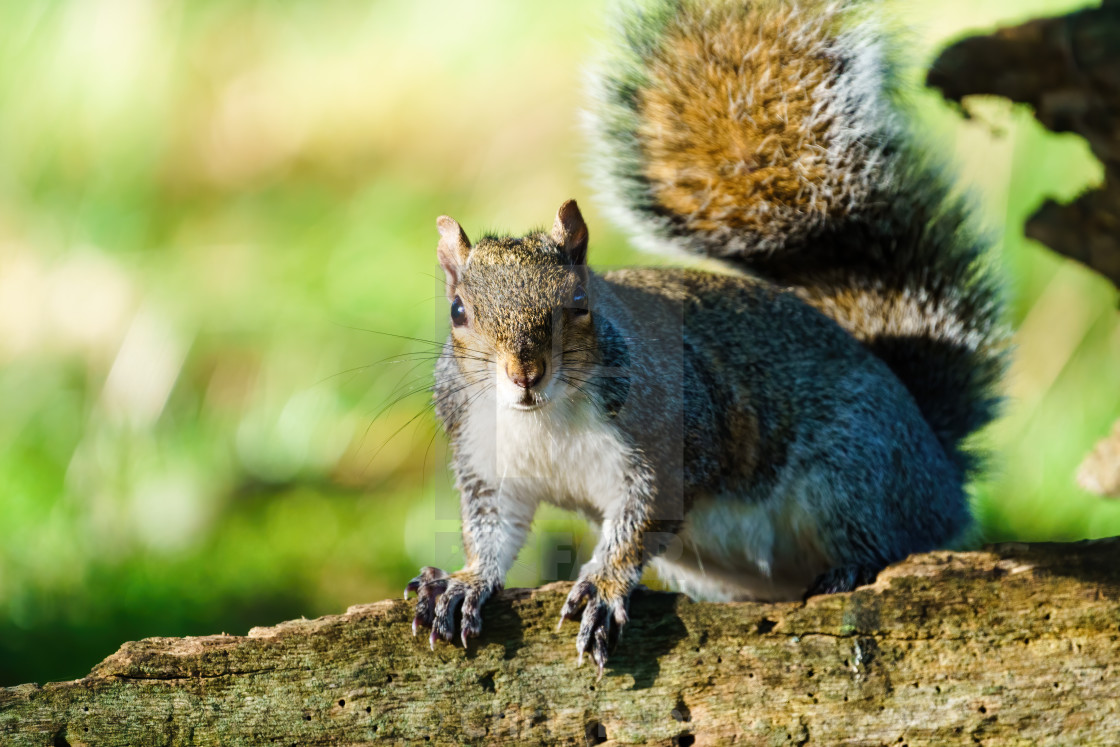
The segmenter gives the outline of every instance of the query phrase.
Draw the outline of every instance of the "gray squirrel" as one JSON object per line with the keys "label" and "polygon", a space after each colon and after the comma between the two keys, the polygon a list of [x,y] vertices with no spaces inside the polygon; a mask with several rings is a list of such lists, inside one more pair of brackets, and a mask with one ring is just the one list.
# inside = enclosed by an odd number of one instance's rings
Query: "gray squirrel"
{"label": "gray squirrel", "polygon": [[628,618],[628,599],[648,565],[688,596],[709,600],[785,600],[854,589],[907,555],[958,541],[972,524],[965,488],[982,461],[965,440],[995,416],[1006,348],[997,287],[967,213],[937,164],[913,143],[898,103],[889,41],[861,3],[814,0],[653,0],[623,12],[615,51],[600,69],[591,121],[599,187],[614,214],[644,248],[684,252],[719,259],[729,272],[648,268],[597,274],[587,268],[588,229],[574,200],[562,204],[551,229],[517,237],[486,235],[472,245],[457,221],[439,217],[438,259],[445,272],[452,331],[436,368],[435,409],[449,438],[461,509],[465,568],[453,573],[427,567],[406,588],[419,594],[414,625],[431,627],[430,641],[478,636],[483,602],[502,586],[542,501],[579,511],[598,529],[598,543],[567,598],[559,620],[578,620],[577,653],[590,653],[601,675],[614,639]]}

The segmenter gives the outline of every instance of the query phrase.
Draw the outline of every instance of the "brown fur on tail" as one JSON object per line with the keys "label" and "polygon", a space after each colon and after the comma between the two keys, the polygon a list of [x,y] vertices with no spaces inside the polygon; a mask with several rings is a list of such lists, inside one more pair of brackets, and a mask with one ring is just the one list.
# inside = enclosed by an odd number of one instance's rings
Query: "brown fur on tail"
{"label": "brown fur on tail", "polygon": [[984,263],[984,246],[968,229],[968,210],[950,195],[941,171],[912,142],[898,107],[887,39],[856,2],[759,0],[658,0],[628,7],[620,14],[622,43],[598,75],[599,103],[590,120],[599,150],[599,181],[619,218],[646,248],[679,250],[714,257],[791,289],[846,328],[885,361],[909,389],[948,452],[966,472],[976,465],[962,441],[994,417],[998,400],[994,390],[1003,367],[1004,333],[999,323],[998,289]]}

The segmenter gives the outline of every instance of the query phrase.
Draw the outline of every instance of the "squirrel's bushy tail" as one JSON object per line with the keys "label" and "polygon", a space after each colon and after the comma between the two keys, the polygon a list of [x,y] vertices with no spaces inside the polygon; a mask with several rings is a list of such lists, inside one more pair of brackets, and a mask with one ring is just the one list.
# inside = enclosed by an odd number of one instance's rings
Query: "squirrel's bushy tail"
{"label": "squirrel's bushy tail", "polygon": [[674,249],[717,258],[790,289],[837,321],[887,363],[908,388],[951,457],[969,474],[976,464],[962,441],[994,417],[998,398],[994,388],[1003,368],[1004,333],[999,322],[998,287],[985,266],[984,245],[968,229],[968,210],[954,197],[938,167],[912,143],[898,109],[886,38],[857,3],[820,0],[655,0],[629,4],[619,16],[620,43],[597,73],[597,103],[589,118],[598,149],[598,178],[616,218],[635,233],[645,249]]}

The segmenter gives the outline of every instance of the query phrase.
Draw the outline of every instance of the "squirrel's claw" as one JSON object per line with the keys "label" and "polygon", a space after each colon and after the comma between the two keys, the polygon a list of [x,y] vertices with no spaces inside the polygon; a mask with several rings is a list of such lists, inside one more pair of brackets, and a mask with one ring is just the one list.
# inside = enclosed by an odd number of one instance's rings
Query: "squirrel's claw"
{"label": "squirrel's claw", "polygon": [[599,600],[586,606],[577,638],[577,650],[590,652],[592,660],[597,665],[599,678],[601,678],[608,656],[608,649],[611,638],[612,620],[608,603]]}
{"label": "squirrel's claw", "polygon": [[460,615],[461,637],[464,648],[467,647],[468,638],[480,636],[481,630],[481,606],[484,600],[483,590],[476,586],[468,588],[461,605]]}
{"label": "squirrel's claw", "polygon": [[436,602],[432,627],[432,635],[433,639],[437,636],[448,641],[453,641],[455,632],[457,615],[465,594],[465,585],[460,582],[452,580],[447,586]]}
{"label": "squirrel's claw", "polygon": [[438,569],[429,567],[422,569],[421,574],[412,580],[406,589],[414,588],[418,596],[413,624],[414,635],[419,626],[430,627],[434,620],[436,602],[447,586],[447,574]]}
{"label": "squirrel's claw", "polygon": [[621,628],[628,620],[625,598],[611,599],[602,594],[594,582],[588,579],[578,582],[574,585],[561,611],[560,626],[567,619],[580,619],[580,628],[576,640],[577,666],[582,666],[584,654],[589,653],[598,670],[598,679],[602,678],[608,657],[608,652],[617,639]]}
{"label": "squirrel's claw", "polygon": [[415,637],[420,626],[431,628],[428,645],[434,650],[436,640],[440,638],[450,642],[455,640],[457,626],[460,633],[459,637],[466,648],[468,638],[478,636],[481,631],[481,606],[493,589],[473,573],[466,571],[449,574],[437,568],[425,567],[406,587],[406,595],[413,590],[418,596],[412,628]]}
{"label": "squirrel's claw", "polygon": [[559,632],[565,620],[577,620],[581,611],[590,599],[598,596],[598,590],[593,582],[589,580],[580,580],[574,584],[560,612],[560,620],[557,628]]}

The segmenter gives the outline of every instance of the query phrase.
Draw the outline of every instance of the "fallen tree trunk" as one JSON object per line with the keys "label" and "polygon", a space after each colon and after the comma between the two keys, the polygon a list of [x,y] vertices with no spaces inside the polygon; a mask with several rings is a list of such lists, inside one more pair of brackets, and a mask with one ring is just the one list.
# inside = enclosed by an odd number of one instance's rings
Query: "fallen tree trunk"
{"label": "fallen tree trunk", "polygon": [[388,740],[439,743],[510,741],[534,744],[662,744],[787,743],[914,744],[971,741],[986,743],[1104,743],[1120,733],[1120,538],[1067,545],[1006,545],[975,553],[935,553],[916,556],[883,572],[874,586],[796,604],[696,604],[674,593],[640,592],[633,599],[630,622],[601,682],[591,665],[576,670],[573,625],[554,630],[567,584],[504,592],[484,608],[484,635],[465,649],[441,643],[431,652],[425,636],[411,636],[412,603],[395,600],[353,607],[346,614],[253,629],[249,634],[129,642],[82,680],[0,689],[0,743],[7,745],[119,745],[360,744]]}

